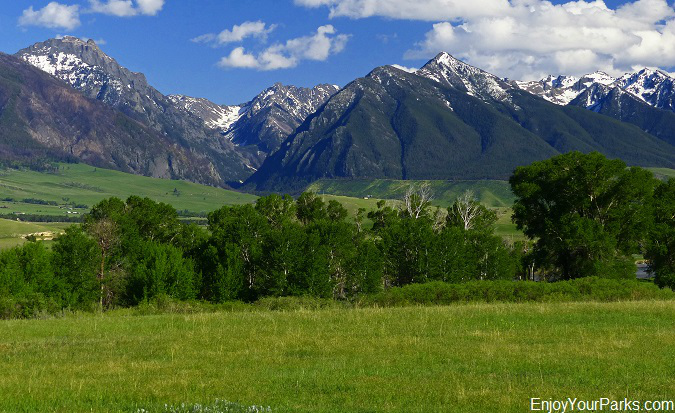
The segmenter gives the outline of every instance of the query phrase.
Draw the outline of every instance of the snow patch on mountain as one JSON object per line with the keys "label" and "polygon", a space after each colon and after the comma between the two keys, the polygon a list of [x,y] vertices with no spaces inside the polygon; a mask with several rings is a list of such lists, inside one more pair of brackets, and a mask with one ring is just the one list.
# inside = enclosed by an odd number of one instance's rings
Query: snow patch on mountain
{"label": "snow patch on mountain", "polygon": [[447,53],[443,52],[438,55],[416,73],[419,75],[453,87],[466,90],[466,93],[484,100],[494,100],[502,102],[510,100],[509,92],[513,87],[496,76],[459,60]]}
{"label": "snow patch on mountain", "polygon": [[200,118],[208,128],[221,130],[223,132],[228,131],[237,120],[241,117],[245,110],[245,105],[230,106],[224,105],[218,105],[204,98],[197,98],[181,95],[169,95],[168,98],[175,106]]}
{"label": "snow patch on mountain", "polygon": [[628,93],[652,106],[663,109],[675,111],[675,106],[673,102],[675,94],[674,88],[675,78],[668,73],[660,70],[646,68],[634,73],[628,73],[618,78],[614,78],[605,72],[599,71],[577,78],[569,76],[549,76],[539,81],[525,82],[512,82],[519,88],[559,105],[567,105],[578,97],[584,94],[585,107],[591,109],[607,96],[611,90],[618,88],[622,91]]}
{"label": "snow patch on mountain", "polygon": [[637,72],[626,74],[618,79],[617,78],[616,85],[638,97],[640,99],[654,107],[671,110],[675,110],[673,103],[675,95],[675,78],[668,73],[657,69],[645,68]]}

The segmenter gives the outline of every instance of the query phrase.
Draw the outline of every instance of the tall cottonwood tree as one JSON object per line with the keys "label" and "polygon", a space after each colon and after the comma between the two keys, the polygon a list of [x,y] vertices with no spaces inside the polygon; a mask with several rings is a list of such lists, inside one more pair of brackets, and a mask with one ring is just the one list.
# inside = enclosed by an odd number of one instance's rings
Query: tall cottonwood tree
{"label": "tall cottonwood tree", "polygon": [[671,178],[669,181],[661,183],[655,190],[654,199],[654,224],[652,228],[645,256],[649,261],[649,268],[655,275],[655,282],[662,287],[669,287],[675,290],[675,179]]}
{"label": "tall cottonwood tree", "polygon": [[610,160],[596,152],[585,154],[578,152],[572,152],[516,169],[510,180],[512,190],[517,198],[514,204],[513,221],[531,239],[536,240],[534,250],[538,265],[550,268],[556,276],[566,279],[588,276],[622,277],[631,278],[635,276],[635,266],[629,254],[640,252],[640,245],[644,242],[651,217],[649,200],[657,183],[651,172],[637,167],[627,168],[625,163],[619,159]]}

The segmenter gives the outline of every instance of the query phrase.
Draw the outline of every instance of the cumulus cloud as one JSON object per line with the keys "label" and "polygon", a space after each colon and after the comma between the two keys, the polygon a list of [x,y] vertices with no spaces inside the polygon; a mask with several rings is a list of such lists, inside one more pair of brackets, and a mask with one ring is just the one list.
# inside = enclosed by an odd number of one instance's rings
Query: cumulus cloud
{"label": "cumulus cloud", "polygon": [[276,25],[268,25],[261,21],[247,21],[239,25],[234,25],[232,29],[227,29],[217,34],[204,34],[191,40],[195,42],[210,43],[220,45],[237,42],[240,42],[249,37],[257,38],[264,41],[271,32],[276,29]]}
{"label": "cumulus cloud", "polygon": [[23,11],[22,15],[19,19],[19,25],[24,26],[38,26],[55,29],[61,29],[72,30],[80,26],[79,9],[79,5],[64,5],[57,2],[50,2],[43,9],[35,10],[32,5],[27,9]]}
{"label": "cumulus cloud", "polygon": [[330,55],[342,52],[350,36],[338,33],[332,25],[326,25],[318,28],[315,34],[289,40],[284,43],[274,44],[257,54],[247,53],[243,47],[235,48],[230,54],[219,61],[219,66],[223,67],[244,68],[253,68],[259,70],[270,70],[283,69],[295,67],[303,60],[325,61]]}
{"label": "cumulus cloud", "polygon": [[498,15],[509,10],[509,0],[474,0],[470,1],[462,0],[295,0],[295,4],[312,8],[325,6],[329,8],[331,17],[337,17],[341,16],[355,18],[361,18],[377,16],[399,19],[425,20],[429,21],[452,20],[469,17],[475,17],[487,15]]}
{"label": "cumulus cloud", "polygon": [[153,16],[159,13],[163,8],[166,0],[137,0],[137,6],[140,12],[145,15],[149,15]]}
{"label": "cumulus cloud", "polygon": [[543,0],[437,0],[295,0],[296,4],[308,7],[328,7],[332,17],[343,16],[358,18],[374,16],[435,22],[424,38],[404,56],[411,59],[429,58],[441,51],[446,51],[472,64],[486,69],[500,76],[528,80],[559,73],[579,75],[601,69],[615,75],[644,66],[675,67],[675,8],[665,0],[632,0],[615,9],[609,8],[603,0],[579,0],[556,4]]}
{"label": "cumulus cloud", "polygon": [[165,0],[108,0],[104,1],[100,0],[89,0],[90,6],[90,12],[107,14],[119,17],[128,17],[140,15],[146,15],[153,16],[159,13],[164,6]]}

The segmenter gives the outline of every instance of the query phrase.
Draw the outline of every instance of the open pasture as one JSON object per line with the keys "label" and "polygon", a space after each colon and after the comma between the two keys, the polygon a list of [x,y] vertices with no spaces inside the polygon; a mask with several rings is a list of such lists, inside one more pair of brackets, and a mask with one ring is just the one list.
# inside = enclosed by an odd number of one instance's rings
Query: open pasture
{"label": "open pasture", "polygon": [[103,315],[68,316],[60,319],[11,321],[0,322],[0,411],[107,412],[164,411],[164,404],[198,403],[209,404],[220,398],[241,404],[270,406],[273,412],[527,412],[530,398],[555,399],[571,397],[649,400],[674,399],[675,301],[611,303],[480,304],[428,307],[311,310],[283,312],[270,311],[136,316],[133,310],[116,311]]}

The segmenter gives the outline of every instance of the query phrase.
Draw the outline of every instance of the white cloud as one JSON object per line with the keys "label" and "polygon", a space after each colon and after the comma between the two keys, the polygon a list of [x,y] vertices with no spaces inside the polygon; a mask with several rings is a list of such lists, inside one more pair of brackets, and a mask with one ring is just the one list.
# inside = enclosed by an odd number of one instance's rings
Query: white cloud
{"label": "white cloud", "polygon": [[135,8],[131,0],[109,0],[105,3],[98,0],[90,0],[91,12],[107,14],[122,17],[126,17],[135,16],[138,12]]}
{"label": "white cloud", "polygon": [[142,14],[146,15],[153,16],[160,12],[163,8],[166,0],[137,0],[138,8]]}
{"label": "white cloud", "polygon": [[121,17],[128,17],[140,15],[146,15],[155,16],[163,7],[166,0],[135,0],[135,2],[131,0],[89,0],[90,6],[89,12],[106,14]]}
{"label": "white cloud", "polygon": [[246,54],[244,47],[238,47],[231,51],[230,56],[223,57],[219,62],[219,66],[223,67],[244,68],[259,68],[259,63],[255,56],[251,54]]}
{"label": "white cloud", "polygon": [[472,64],[492,71],[497,75],[514,78],[532,79],[549,73],[582,74],[600,69],[615,74],[643,66],[675,67],[675,9],[665,0],[631,0],[616,9],[610,9],[603,0],[576,0],[558,4],[545,0],[294,0],[295,4],[308,7],[328,7],[331,17],[345,16],[353,18],[380,17],[436,22],[416,48],[406,53],[406,58],[430,58],[440,51],[446,51]]}
{"label": "white cloud", "polygon": [[55,29],[63,29],[72,30],[80,26],[79,11],[79,5],[73,5],[69,6],[54,2],[50,2],[43,9],[35,10],[32,5],[27,9],[23,11],[22,15],[19,19],[19,25],[24,26],[38,26]]}
{"label": "white cloud", "polygon": [[276,25],[267,26],[263,21],[247,21],[239,25],[234,25],[231,30],[226,29],[218,34],[207,34],[191,39],[195,42],[202,42],[204,43],[211,42],[222,45],[227,43],[240,42],[247,38],[252,37],[257,38],[265,41],[269,33],[276,29]]}
{"label": "white cloud", "polygon": [[427,21],[454,20],[470,16],[474,17],[486,15],[498,15],[509,10],[509,0],[474,0],[470,1],[464,0],[295,0],[295,4],[308,7],[318,7],[325,6],[330,8],[330,17],[337,17],[342,16],[354,18],[361,18],[377,16],[399,19],[425,20]]}
{"label": "white cloud", "polygon": [[608,8],[602,0],[590,2],[576,1],[555,5],[545,1],[514,0],[507,13],[501,15],[466,18],[459,22],[443,22],[435,24],[416,48],[405,53],[408,58],[428,58],[440,51],[446,51],[468,62],[501,76],[525,80],[538,78],[546,74],[564,74],[579,75],[598,70],[602,70],[615,75],[643,66],[675,67],[675,10],[663,0],[637,0],[614,10]]}
{"label": "white cloud", "polygon": [[338,34],[333,26],[327,25],[318,28],[315,34],[289,40],[285,43],[272,45],[256,55],[246,52],[243,47],[236,48],[227,56],[220,60],[219,66],[223,67],[246,68],[254,68],[260,70],[272,70],[296,67],[301,60],[325,61],[330,55],[342,52],[350,35]]}

